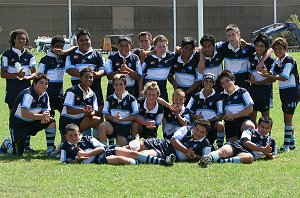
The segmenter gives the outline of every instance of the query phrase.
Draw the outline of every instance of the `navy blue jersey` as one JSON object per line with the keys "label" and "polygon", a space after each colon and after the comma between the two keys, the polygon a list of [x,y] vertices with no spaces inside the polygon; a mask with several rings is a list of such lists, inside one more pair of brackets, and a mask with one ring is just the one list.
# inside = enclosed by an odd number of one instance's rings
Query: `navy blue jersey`
{"label": "navy blue jersey", "polygon": [[[128,67],[139,74],[139,76],[142,76],[142,71],[139,57],[136,55],[132,53],[128,53],[130,54],[126,57],[122,56],[119,51],[118,53],[111,54],[106,61],[105,67],[105,71],[107,74],[107,75],[111,73],[119,70],[125,59]],[[127,82],[126,83],[126,87],[134,87],[135,85],[137,86],[136,80],[132,79],[129,75],[130,74],[124,74],[126,77]],[[112,84],[112,80],[108,80],[109,84]]]}
{"label": "navy blue jersey", "polygon": [[199,52],[195,51],[191,56],[188,62],[186,63],[182,60],[181,55],[177,55],[177,53],[174,57],[174,65],[171,70],[170,74],[173,75],[175,74],[175,80],[179,88],[187,89],[191,87],[195,82],[202,80],[202,77],[199,72],[198,69],[199,56],[200,56]]}
{"label": "navy blue jersey", "polygon": [[25,108],[32,113],[40,114],[44,111],[50,111],[50,107],[49,98],[47,92],[45,92],[40,95],[37,94],[32,86],[31,87],[24,90],[19,94],[15,101],[13,109],[10,116],[10,122],[11,126],[18,123],[20,120],[28,122],[33,122],[34,120],[29,119],[22,116],[21,112],[21,108]]}
{"label": "navy blue jersey", "polygon": [[[269,134],[266,136],[262,136],[256,128],[256,130],[252,129],[248,129],[244,131],[243,132],[241,136],[241,140],[239,141],[243,141],[243,139],[247,139],[258,146],[264,147],[268,145],[269,143],[272,148],[272,152],[271,153],[275,155],[277,154],[276,142],[275,141]],[[249,152],[251,152],[255,160],[263,156],[266,156],[261,152],[257,151],[253,151],[249,150]],[[242,146],[242,143],[241,144]]]}
{"label": "navy blue jersey", "polygon": [[64,106],[62,111],[61,116],[63,116],[74,119],[79,119],[83,117],[84,117],[84,113],[74,114],[68,114],[67,111],[67,107],[69,107],[77,109],[82,109],[87,105],[88,105],[92,106],[95,111],[98,111],[98,106],[96,94],[89,88],[88,92],[85,92],[80,86],[80,84],[78,84],[66,90],[65,97]]}
{"label": "navy blue jersey", "polygon": [[[76,157],[80,147],[83,151],[86,151],[90,149],[94,149],[98,147],[104,146],[104,145],[94,138],[90,136],[82,136],[77,145],[71,144],[71,143],[67,141],[63,142],[62,146],[61,147],[61,162],[63,163],[75,160]],[[89,163],[93,163],[95,158],[95,156],[93,156],[89,158]]]}
{"label": "navy blue jersey", "polygon": [[216,116],[223,113],[222,107],[221,106],[217,106],[217,102],[219,98],[219,94],[218,94],[214,91],[207,97],[205,97],[203,93],[203,88],[201,91],[193,95],[192,96],[187,106],[187,108],[191,114],[198,115],[202,114],[204,118],[208,120],[215,117]]}
{"label": "navy blue jersey", "polygon": [[148,121],[150,120],[154,120],[157,127],[161,124],[163,116],[164,108],[165,107],[157,102],[156,101],[156,106],[151,110],[147,109],[146,98],[142,97],[143,98],[139,98],[137,101],[139,111],[138,115],[142,117],[146,120]]}
{"label": "navy blue jersey", "polygon": [[[170,139],[177,130],[183,126],[181,124],[175,115],[170,109],[166,108],[164,110],[164,117],[165,121],[163,125],[163,135],[165,139]],[[188,125],[190,122],[190,117],[189,112],[187,108],[183,107],[180,113],[179,113],[184,120],[187,121]]]}
{"label": "navy blue jersey", "polygon": [[228,111],[234,114],[238,113],[242,111],[251,105],[253,105],[253,101],[249,93],[246,89],[242,88],[241,88],[237,86],[234,92],[231,94],[224,90],[220,95],[220,97],[217,103],[218,106],[222,107],[223,114],[224,113],[226,113]]}
{"label": "navy blue jersey", "polygon": [[205,56],[205,69],[204,73],[211,73],[217,76],[222,72],[222,63],[224,59],[224,56],[220,48],[222,46],[217,43],[215,47],[214,53],[212,57],[209,57]]}
{"label": "navy blue jersey", "polygon": [[[263,95],[270,98],[270,96],[272,92],[272,83],[267,83],[269,84],[259,85],[251,84],[249,88],[249,92],[252,97],[257,96],[263,96]],[[249,72],[255,77],[255,81],[262,81],[266,79],[266,78],[257,73],[256,67],[260,61],[256,53],[249,58],[250,65]],[[264,64],[267,70],[270,71],[274,60],[273,58],[269,57],[269,59],[268,57],[264,63]]]}
{"label": "navy blue jersey", "polygon": [[245,85],[245,81],[246,79],[247,81],[248,77],[247,75],[250,63],[249,62],[249,58],[255,51],[254,45],[251,45],[247,44],[244,48],[240,48],[240,47],[236,49],[235,50],[229,42],[225,42],[218,46],[220,50],[224,57],[224,69],[230,70],[235,75],[236,79],[236,84],[242,87],[247,88],[242,85]]}
{"label": "navy blue jersey", "polygon": [[[192,148],[195,154],[200,156],[207,155],[210,151],[211,153],[211,146],[207,138],[205,137],[201,139],[197,140],[194,140],[192,136],[192,128],[194,127],[186,126],[181,128],[176,132],[175,132],[172,138],[179,140],[183,146],[184,145],[187,148]],[[186,155],[178,150],[175,149],[177,158],[182,161],[187,159]]]}
{"label": "navy blue jersey", "polygon": [[[30,76],[31,74],[30,70],[36,66],[36,60],[32,53],[30,53],[26,48],[23,53],[18,49],[14,48],[11,49],[4,52],[1,58],[1,69],[5,69],[8,73],[18,73],[16,66],[16,63],[19,63],[24,72],[26,72],[26,76]],[[20,80],[16,78],[12,78],[14,79],[6,79],[6,91],[9,92],[14,92],[19,93],[26,88],[30,87],[30,81],[26,80]]]}
{"label": "navy blue jersey", "polygon": [[[120,101],[118,98],[116,94],[116,93],[108,97],[104,105],[102,113],[107,115],[111,115],[115,117],[119,112],[121,118],[125,118],[130,116],[131,115],[136,115],[138,112],[138,108],[137,101],[134,96],[133,96],[126,91],[126,92],[122,94],[122,98]],[[131,124],[131,121],[123,121],[118,124]]]}
{"label": "navy blue jersey", "polygon": [[65,64],[66,56],[60,56],[48,50],[46,56],[43,57],[40,61],[38,67],[38,72],[41,73],[46,74],[49,79],[50,84],[51,83],[54,82],[63,82],[64,78],[65,70]]}
{"label": "navy blue jersey", "polygon": [[[100,52],[95,50],[91,49],[87,52],[86,53],[82,53],[78,48],[77,50],[69,54],[67,57],[65,65],[66,65],[66,70],[71,69],[71,68],[76,69],[80,71],[84,68],[89,67],[91,68],[96,72],[100,70],[104,70],[104,58]],[[95,86],[100,86],[101,82],[101,79],[94,79],[93,85],[91,86],[97,85]],[[78,81],[80,77],[76,77],[72,76],[71,79],[73,81]]]}

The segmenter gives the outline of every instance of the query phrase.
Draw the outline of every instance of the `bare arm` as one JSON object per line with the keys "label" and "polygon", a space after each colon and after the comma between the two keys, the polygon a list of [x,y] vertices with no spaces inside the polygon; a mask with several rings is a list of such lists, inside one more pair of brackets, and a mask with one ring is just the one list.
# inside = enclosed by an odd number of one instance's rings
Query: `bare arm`
{"label": "bare arm", "polygon": [[78,77],[80,77],[80,73],[79,70],[78,70],[74,68],[70,68],[65,71],[71,76]]}
{"label": "bare arm", "polygon": [[189,160],[190,159],[194,159],[195,157],[194,151],[191,149],[186,148],[180,141],[174,138],[173,137],[170,141],[170,142],[175,149],[181,151],[179,152],[185,153]]}

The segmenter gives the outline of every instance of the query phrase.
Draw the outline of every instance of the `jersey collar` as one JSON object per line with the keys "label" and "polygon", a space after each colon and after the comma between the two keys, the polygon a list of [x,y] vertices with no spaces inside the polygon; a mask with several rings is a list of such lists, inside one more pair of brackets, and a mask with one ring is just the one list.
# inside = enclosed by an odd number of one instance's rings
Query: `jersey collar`
{"label": "jersey collar", "polygon": [[52,52],[52,50],[48,49],[47,52],[47,56],[54,57],[54,58],[58,58],[58,55]]}
{"label": "jersey collar", "polygon": [[151,56],[159,60],[159,62],[166,57],[166,53],[162,55],[162,58],[159,57],[154,54]]}
{"label": "jersey collar", "polygon": [[20,52],[22,51],[16,48],[12,47],[12,51],[14,51],[17,55],[18,53],[19,58],[22,54],[24,54],[26,50],[25,48],[23,52]]}
{"label": "jersey collar", "polygon": [[[215,93],[214,89],[213,92],[207,97],[205,97],[203,91],[204,93],[204,89],[203,88],[200,92],[199,97],[201,99],[205,99],[210,97],[214,95]],[[225,91],[224,90],[224,92],[225,92]]]}
{"label": "jersey collar", "polygon": [[230,94],[229,94],[225,89],[223,93],[229,95],[229,96],[234,94],[239,88],[239,87],[240,86],[236,85],[235,84],[236,88],[233,92],[234,93]]}
{"label": "jersey collar", "polygon": [[240,49],[240,45],[238,42],[238,46],[235,50],[231,43],[228,44],[228,49],[232,50],[232,51],[236,52]]}
{"label": "jersey collar", "polygon": [[191,62],[190,61],[194,56],[194,52],[190,57],[188,61],[186,62],[185,63],[182,59],[182,55],[180,55],[177,59],[178,62],[184,64],[189,63],[187,62]]}
{"label": "jersey collar", "polygon": [[86,100],[84,99],[89,98],[93,96],[93,90],[92,92],[91,88],[88,88],[87,92],[84,91],[80,85],[79,83],[78,86],[82,91],[83,95],[83,99]]}
{"label": "jersey collar", "polygon": [[215,49],[212,57],[205,56],[206,61],[207,60],[210,60],[214,58],[216,56],[217,52]]}
{"label": "jersey collar", "polygon": [[147,107],[147,98],[146,98],[143,105],[144,109],[146,109],[146,113],[150,113],[154,114],[157,113],[158,109],[158,105],[157,101],[155,107],[151,110],[150,111]]}
{"label": "jersey collar", "polygon": [[121,54],[118,50],[118,52],[119,56],[124,59],[128,58],[131,54],[131,52],[129,52],[129,54],[125,57],[122,55]]}
{"label": "jersey collar", "polygon": [[122,98],[120,100],[118,97],[116,93],[117,92],[114,92],[113,97],[119,101],[117,102],[120,102],[129,94],[128,91],[126,91],[122,94]]}
{"label": "jersey collar", "polygon": [[93,50],[92,46],[89,51],[85,53],[83,53],[83,52],[79,50],[79,47],[75,52],[79,54],[85,55],[93,51]]}

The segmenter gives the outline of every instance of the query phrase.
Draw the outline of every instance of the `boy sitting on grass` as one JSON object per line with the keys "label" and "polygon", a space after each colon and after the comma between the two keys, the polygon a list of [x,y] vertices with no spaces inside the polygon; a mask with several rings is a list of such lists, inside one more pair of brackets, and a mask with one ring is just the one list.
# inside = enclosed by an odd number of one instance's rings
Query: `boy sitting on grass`
{"label": "boy sitting on grass", "polygon": [[243,132],[240,140],[233,142],[228,142],[223,146],[219,149],[208,154],[204,156],[198,163],[201,167],[206,168],[208,164],[212,162],[223,163],[240,163],[249,164],[258,159],[265,156],[269,159],[273,159],[277,153],[275,140],[269,135],[271,131],[273,123],[271,117],[265,116],[267,117],[261,117],[258,122],[258,128],[254,130],[252,129],[248,129]]}
{"label": "boy sitting on grass", "polygon": [[141,153],[124,148],[115,146],[105,146],[96,139],[90,136],[82,136],[78,126],[72,123],[66,126],[65,133],[65,137],[66,141],[62,144],[61,149],[61,163],[84,163],[107,164],[133,164],[135,165],[141,163],[152,164],[169,165],[173,165],[175,159],[175,155],[167,156],[165,159],[154,157],[144,153]]}

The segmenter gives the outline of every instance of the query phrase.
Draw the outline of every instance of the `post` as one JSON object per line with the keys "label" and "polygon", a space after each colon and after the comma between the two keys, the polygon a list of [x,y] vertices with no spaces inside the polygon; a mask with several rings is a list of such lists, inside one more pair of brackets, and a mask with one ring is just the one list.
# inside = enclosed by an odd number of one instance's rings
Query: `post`
{"label": "post", "polygon": [[204,32],[203,34],[204,31],[203,30],[203,0],[198,0],[198,46],[200,46],[200,40],[203,36]]}
{"label": "post", "polygon": [[177,35],[176,30],[176,0],[173,0],[173,36],[174,42],[173,40],[174,48],[174,52],[176,48],[176,40],[177,36],[176,33]]}
{"label": "post", "polygon": [[71,43],[72,31],[72,14],[71,16],[72,12],[71,5],[72,4],[71,0],[69,0],[68,3],[68,19],[69,33],[69,39]]}

